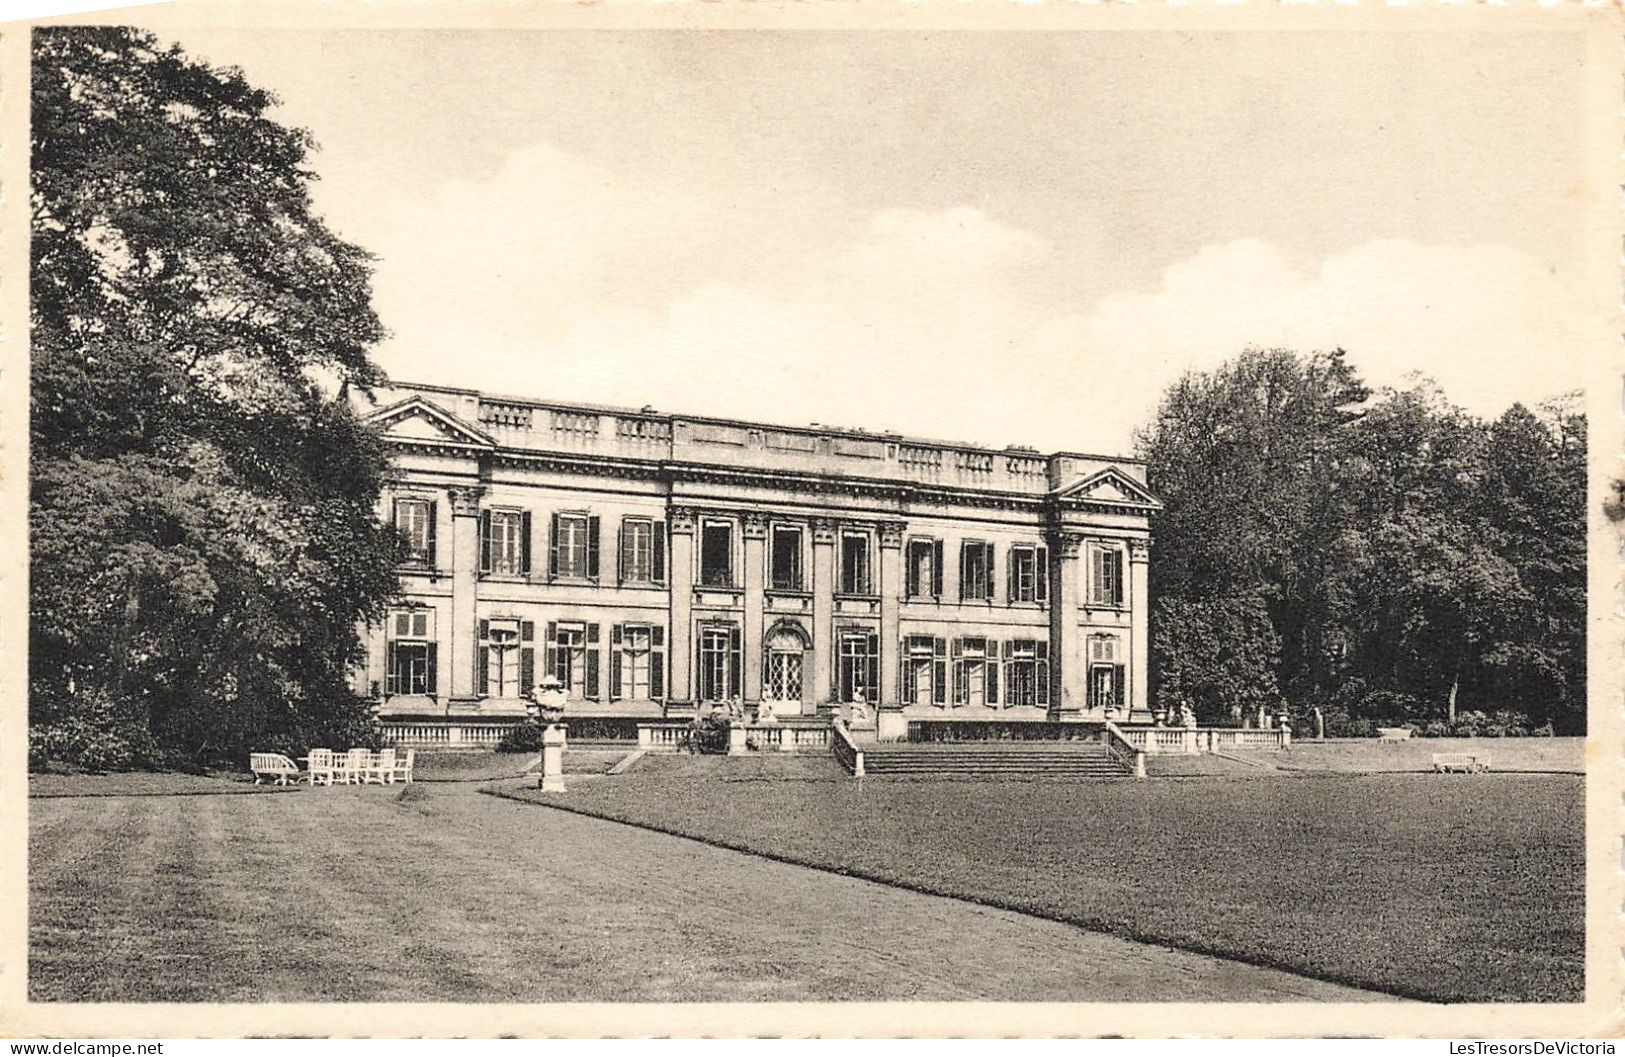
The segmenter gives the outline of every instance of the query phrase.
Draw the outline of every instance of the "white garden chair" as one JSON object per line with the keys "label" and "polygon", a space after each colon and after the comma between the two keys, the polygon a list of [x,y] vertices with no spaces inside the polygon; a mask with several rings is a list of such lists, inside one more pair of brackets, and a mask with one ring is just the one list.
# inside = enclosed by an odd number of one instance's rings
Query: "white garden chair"
{"label": "white garden chair", "polygon": [[299,769],[296,763],[285,755],[277,753],[251,753],[250,766],[254,776],[254,784],[259,785],[261,777],[270,778],[277,785],[285,785],[298,780]]}
{"label": "white garden chair", "polygon": [[379,784],[390,783],[394,782],[394,764],[395,750],[391,748],[386,748],[370,756],[364,780],[368,783],[375,783]]}
{"label": "white garden chair", "polygon": [[364,781],[366,773],[370,764],[370,754],[368,750],[361,748],[352,748],[347,752],[344,781],[348,784],[358,784]]}
{"label": "white garden chair", "polygon": [[333,750],[312,748],[309,753],[305,778],[309,785],[323,784],[329,786],[333,785],[335,770]]}
{"label": "white garden chair", "polygon": [[395,757],[393,765],[391,780],[408,783],[412,782],[412,773],[415,756],[415,748],[406,748],[403,755]]}

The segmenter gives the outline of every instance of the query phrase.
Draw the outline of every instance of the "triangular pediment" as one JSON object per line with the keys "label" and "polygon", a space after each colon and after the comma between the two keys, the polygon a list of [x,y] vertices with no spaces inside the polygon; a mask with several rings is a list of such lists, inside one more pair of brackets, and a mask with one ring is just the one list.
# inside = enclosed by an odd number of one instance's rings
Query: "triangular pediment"
{"label": "triangular pediment", "polygon": [[487,434],[422,397],[412,397],[369,414],[368,421],[382,428],[386,439],[404,443],[432,444],[465,448],[489,449],[495,446],[494,440]]}
{"label": "triangular pediment", "polygon": [[1116,468],[1106,467],[1063,489],[1058,494],[1061,499],[1072,501],[1109,504],[1148,509],[1160,509],[1163,505],[1146,487]]}

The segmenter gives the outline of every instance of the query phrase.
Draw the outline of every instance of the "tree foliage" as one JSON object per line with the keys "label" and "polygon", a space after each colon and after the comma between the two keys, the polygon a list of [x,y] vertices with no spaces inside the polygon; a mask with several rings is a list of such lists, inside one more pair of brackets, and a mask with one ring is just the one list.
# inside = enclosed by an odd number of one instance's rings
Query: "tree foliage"
{"label": "tree foliage", "polygon": [[[1244,701],[1278,688],[1299,712],[1318,706],[1344,718],[1445,723],[1457,708],[1518,713],[1534,724],[1575,732],[1584,728],[1585,496],[1585,419],[1564,400],[1533,411],[1516,404],[1494,422],[1483,422],[1454,407],[1429,381],[1372,394],[1344,355],[1250,349],[1212,373],[1188,375],[1172,388],[1139,443],[1166,508],[1153,523],[1159,550],[1153,573],[1160,618],[1153,641],[1158,700],[1222,693]],[[1268,629],[1235,615],[1266,613]],[[1272,637],[1280,643],[1278,662],[1265,663]]]}
{"label": "tree foliage", "polygon": [[357,621],[375,617],[394,590],[395,539],[374,517],[386,463],[380,440],[354,417],[345,393],[382,380],[366,353],[382,332],[370,305],[369,257],[328,230],[310,206],[309,135],[270,120],[274,98],[232,71],[211,68],[141,32],[112,26],[36,29],[32,42],[31,727],[36,754],[107,766],[238,757],[249,749],[363,736],[368,713],[345,679],[359,652]]}

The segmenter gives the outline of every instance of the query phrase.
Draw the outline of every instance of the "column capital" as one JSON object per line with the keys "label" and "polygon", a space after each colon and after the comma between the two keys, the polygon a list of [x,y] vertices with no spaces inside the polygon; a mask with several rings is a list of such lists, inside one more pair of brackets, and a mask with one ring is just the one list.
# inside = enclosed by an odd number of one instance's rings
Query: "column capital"
{"label": "column capital", "polygon": [[693,534],[697,512],[695,508],[687,506],[674,505],[669,508],[668,515],[668,526],[671,533]]}
{"label": "column capital", "polygon": [[1080,553],[1085,539],[1084,534],[1072,532],[1062,532],[1056,534],[1054,542],[1060,557],[1064,559],[1076,559]]}
{"label": "column capital", "polygon": [[1148,563],[1151,546],[1151,540],[1147,538],[1132,538],[1128,540],[1129,554],[1130,563],[1141,564]]}
{"label": "column capital", "polygon": [[882,549],[900,549],[902,545],[907,523],[900,520],[886,520],[878,523],[878,532],[879,544]]}
{"label": "column capital", "polygon": [[765,540],[768,524],[768,518],[766,514],[756,511],[747,511],[743,517],[743,538],[747,540]]}
{"label": "column capital", "polygon": [[448,488],[448,492],[454,517],[476,517],[480,514],[479,503],[485,492],[484,485],[474,485],[470,486],[455,486]]}
{"label": "column capital", "polygon": [[835,541],[839,522],[835,519],[827,517],[816,517],[812,519],[813,541],[814,545],[832,545]]}

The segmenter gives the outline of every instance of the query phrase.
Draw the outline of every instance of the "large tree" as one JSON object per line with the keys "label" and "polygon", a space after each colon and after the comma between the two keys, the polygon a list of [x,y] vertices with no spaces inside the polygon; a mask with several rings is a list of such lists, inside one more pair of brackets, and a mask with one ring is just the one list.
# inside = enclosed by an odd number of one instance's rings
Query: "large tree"
{"label": "large tree", "polygon": [[[1139,437],[1154,485],[1168,504],[1154,524],[1159,546],[1154,578],[1159,622],[1152,646],[1159,701],[1191,696],[1214,710],[1220,697],[1246,704],[1278,687],[1300,711],[1319,706],[1357,719],[1389,722],[1451,720],[1459,709],[1521,712],[1528,722],[1574,732],[1584,728],[1585,421],[1563,401],[1546,408],[1542,418],[1517,405],[1492,424],[1454,408],[1429,381],[1371,395],[1342,355],[1248,350],[1213,372],[1189,375],[1166,394],[1156,422]],[[1278,640],[1279,664],[1268,661]]]}
{"label": "large tree", "polygon": [[367,714],[345,678],[359,651],[357,622],[376,617],[395,587],[395,541],[374,513],[387,462],[379,441],[352,413],[345,392],[382,380],[367,351],[382,333],[370,303],[368,255],[331,232],[311,208],[310,136],[269,118],[275,99],[232,70],[212,68],[140,31],[112,27],[61,27],[34,31],[32,105],[31,729],[36,753],[106,765],[232,757],[257,746],[296,747],[310,738],[355,735]]}

